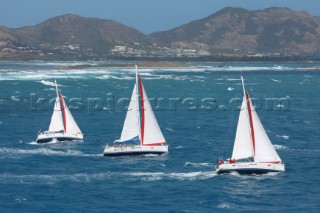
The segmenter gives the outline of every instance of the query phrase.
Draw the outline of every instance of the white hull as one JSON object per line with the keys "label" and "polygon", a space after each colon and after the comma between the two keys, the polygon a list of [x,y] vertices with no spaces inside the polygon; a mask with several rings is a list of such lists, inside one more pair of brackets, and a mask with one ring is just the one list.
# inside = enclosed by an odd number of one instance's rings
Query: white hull
{"label": "white hull", "polygon": [[65,133],[60,133],[49,132],[45,133],[42,133],[38,135],[36,142],[38,143],[42,143],[51,142],[52,140],[63,141],[84,140],[83,139],[83,134],[79,134]]}
{"label": "white hull", "polygon": [[262,174],[272,172],[283,172],[285,171],[285,167],[283,163],[266,163],[248,162],[242,162],[238,163],[224,163],[216,166],[216,169],[217,173],[224,173],[237,172],[240,174]]}
{"label": "white hull", "polygon": [[157,154],[160,155],[166,153],[168,153],[168,146],[150,146],[132,145],[133,146],[128,145],[110,146],[106,145],[104,151],[104,156],[116,156],[135,155],[153,154]]}

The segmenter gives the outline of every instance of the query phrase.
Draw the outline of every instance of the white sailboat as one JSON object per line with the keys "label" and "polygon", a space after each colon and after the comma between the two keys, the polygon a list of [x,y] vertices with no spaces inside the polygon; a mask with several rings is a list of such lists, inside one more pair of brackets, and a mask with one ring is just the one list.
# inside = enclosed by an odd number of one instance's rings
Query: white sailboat
{"label": "white sailboat", "polygon": [[245,89],[243,77],[241,76],[243,90],[244,94],[239,117],[235,139],[232,156],[228,161],[226,161],[219,159],[216,169],[217,173],[226,173],[235,171],[241,174],[261,174],[271,172],[285,172],[285,167],[281,159],[274,148],[253,106],[248,93]]}
{"label": "white sailboat", "polygon": [[114,141],[115,145],[112,146],[106,145],[104,151],[104,156],[116,156],[131,155],[154,154],[163,154],[168,152],[168,147],[154,114],[144,88],[140,77],[137,72],[137,66],[135,66],[136,72],[136,82],[132,94],[131,99],[126,116],[123,127],[120,139]]}
{"label": "white sailboat", "polygon": [[83,140],[83,135],[77,124],[74,119],[65,102],[60,90],[59,89],[56,81],[55,80],[56,92],[57,96],[56,99],[49,129],[49,130],[42,132],[38,135],[36,142],[39,143],[44,143],[54,141],[52,140],[62,141]]}

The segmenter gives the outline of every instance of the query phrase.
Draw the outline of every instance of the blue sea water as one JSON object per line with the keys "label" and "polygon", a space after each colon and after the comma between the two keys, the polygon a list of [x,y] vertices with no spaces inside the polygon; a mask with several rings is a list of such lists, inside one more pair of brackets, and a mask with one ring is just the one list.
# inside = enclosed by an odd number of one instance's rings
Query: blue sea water
{"label": "blue sea water", "polygon": [[[181,65],[202,66],[198,68],[163,68],[139,69],[146,90],[153,106],[158,122],[169,145],[169,154],[164,156],[102,157],[104,145],[119,138],[125,115],[125,107],[133,89],[134,81],[133,69],[123,69],[100,67],[113,62],[0,62],[0,212],[319,212],[320,171],[319,167],[320,141],[320,71],[311,67],[320,65],[314,62],[262,63],[187,63]],[[246,86],[255,103],[261,120],[273,144],[286,166],[286,172],[280,174],[272,173],[264,175],[241,176],[236,174],[217,175],[214,168],[218,157],[230,158],[238,118],[237,101],[242,95],[240,80],[241,72],[245,78]],[[38,131],[48,129],[54,104],[50,100],[55,98],[53,83],[56,79],[80,128],[85,134],[84,142],[53,143],[37,145],[35,141]]]}

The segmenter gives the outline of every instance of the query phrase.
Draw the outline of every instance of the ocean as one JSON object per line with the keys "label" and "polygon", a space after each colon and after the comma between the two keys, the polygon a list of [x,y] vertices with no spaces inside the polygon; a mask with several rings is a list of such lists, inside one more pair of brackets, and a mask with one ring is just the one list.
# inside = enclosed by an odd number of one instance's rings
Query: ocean
{"label": "ocean", "polygon": [[[120,137],[128,103],[135,81],[133,62],[0,62],[0,212],[264,212],[319,212],[320,170],[319,166],[320,142],[320,72],[317,67],[320,63],[312,62],[288,62],[180,63],[181,67],[169,68],[156,67],[138,69],[160,126],[169,146],[169,155],[156,156],[103,157],[103,147]],[[260,175],[216,174],[215,165],[219,157],[227,158],[231,156],[238,116],[239,101],[242,97],[240,77],[241,73],[262,122],[276,150],[285,164],[286,173]],[[73,115],[80,128],[84,133],[84,141],[42,144],[35,143],[38,131],[48,129],[52,113],[55,95],[54,80],[58,83]],[[117,68],[124,64],[132,64],[132,68]]]}

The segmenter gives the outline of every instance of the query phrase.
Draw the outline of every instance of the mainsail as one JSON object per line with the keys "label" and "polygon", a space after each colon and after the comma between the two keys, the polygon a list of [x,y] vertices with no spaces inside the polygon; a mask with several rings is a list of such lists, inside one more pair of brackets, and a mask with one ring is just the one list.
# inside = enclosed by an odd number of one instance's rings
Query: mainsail
{"label": "mainsail", "polygon": [[59,131],[64,130],[63,121],[62,115],[60,102],[59,97],[56,97],[53,113],[51,118],[51,122],[49,127],[49,131],[51,132],[55,132]]}
{"label": "mainsail", "polygon": [[244,96],[242,103],[240,111],[239,117],[236,134],[233,150],[232,157],[233,159],[238,160],[250,158],[254,157],[253,156],[253,148],[251,140],[250,131],[249,132],[250,127],[249,125],[247,112],[246,101],[245,97]]}
{"label": "mainsail", "polygon": [[65,102],[60,90],[59,89],[56,81],[55,80],[56,87],[56,91],[57,95],[55,103],[54,109],[49,128],[49,131],[55,132],[60,131],[76,134],[81,133],[81,131],[79,128]]}
{"label": "mainsail", "polygon": [[137,85],[135,84],[132,94],[130,103],[128,107],[128,109],[124,123],[120,139],[115,141],[118,142],[127,142],[137,140],[139,139],[140,129],[140,125],[139,108],[139,104],[137,96]]}
{"label": "mainsail", "polygon": [[244,84],[242,76],[242,82],[244,94],[243,100],[239,117],[236,135],[233,149],[232,158],[238,160],[252,158],[254,162],[281,162],[281,160],[274,148],[257,114],[249,96],[248,92],[244,89]]}
{"label": "mainsail", "polygon": [[[139,140],[141,145],[150,146],[155,146],[159,145],[166,144],[166,142],[163,136],[154,114],[151,107],[148,97],[144,89],[141,78],[137,73],[137,66],[136,69],[136,83],[133,90],[130,103],[128,109],[124,123],[120,139],[114,142],[129,142]],[[141,114],[140,112],[139,97],[139,91],[140,93]]]}

